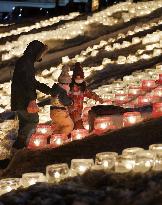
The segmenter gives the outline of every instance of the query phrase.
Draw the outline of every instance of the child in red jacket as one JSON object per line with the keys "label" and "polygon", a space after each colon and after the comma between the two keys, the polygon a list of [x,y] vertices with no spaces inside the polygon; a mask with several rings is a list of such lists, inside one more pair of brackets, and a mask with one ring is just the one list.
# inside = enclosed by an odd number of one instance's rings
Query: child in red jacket
{"label": "child in red jacket", "polygon": [[81,117],[83,109],[83,105],[84,97],[98,101],[103,104],[103,100],[95,93],[88,89],[87,90],[86,83],[84,80],[84,74],[83,69],[80,63],[78,62],[76,62],[73,71],[72,81],[70,85],[70,97],[72,98],[73,102],[74,103],[70,106],[69,107],[70,116],[74,123],[74,129],[79,129],[83,128],[83,123]]}

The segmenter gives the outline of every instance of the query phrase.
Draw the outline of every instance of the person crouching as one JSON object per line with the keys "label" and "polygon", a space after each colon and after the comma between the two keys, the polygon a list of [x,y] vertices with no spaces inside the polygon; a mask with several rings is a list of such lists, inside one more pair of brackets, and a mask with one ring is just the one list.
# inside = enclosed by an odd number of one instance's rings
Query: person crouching
{"label": "person crouching", "polygon": [[69,85],[71,82],[71,78],[68,72],[69,72],[69,68],[68,66],[64,66],[60,75],[58,79],[58,83],[53,85],[52,90],[56,91],[55,92],[53,96],[51,98],[50,117],[52,121],[52,126],[54,127],[54,131],[53,134],[64,134],[69,135],[73,129],[74,128],[74,124],[72,120],[69,115],[68,108],[68,106],[72,105],[72,101],[70,97],[69,98],[68,93],[70,89]]}

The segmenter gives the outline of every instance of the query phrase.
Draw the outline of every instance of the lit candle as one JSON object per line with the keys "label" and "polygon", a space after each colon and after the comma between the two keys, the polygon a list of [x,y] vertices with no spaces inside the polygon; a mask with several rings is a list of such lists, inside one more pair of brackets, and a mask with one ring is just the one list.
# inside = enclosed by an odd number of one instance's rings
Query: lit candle
{"label": "lit candle", "polygon": [[114,100],[116,104],[124,104],[129,101],[129,98],[127,94],[117,94],[116,93],[115,98]]}
{"label": "lit candle", "polygon": [[155,157],[156,156],[155,153],[151,152],[153,151],[144,150],[139,152],[136,155],[136,159],[135,166],[133,171],[136,172],[146,172],[150,170],[153,166],[154,165]]}
{"label": "lit candle", "polygon": [[115,164],[115,172],[120,173],[130,172],[132,169],[133,171],[133,169],[135,165],[135,156],[133,155],[122,155],[118,156],[118,157]]}
{"label": "lit candle", "polygon": [[51,134],[50,143],[50,147],[56,147],[61,145],[65,143],[68,139],[66,135],[64,134],[53,134],[52,136]]}
{"label": "lit candle", "polygon": [[0,181],[0,195],[4,194],[13,190],[15,190],[21,186],[21,179],[19,178],[6,178],[1,180]]}
{"label": "lit candle", "polygon": [[152,116],[154,118],[162,116],[162,102],[158,102],[160,103],[153,103],[153,107]]}
{"label": "lit candle", "polygon": [[136,155],[137,152],[144,150],[143,148],[137,147],[130,147],[132,148],[127,148],[122,151],[122,155]]}
{"label": "lit candle", "polygon": [[88,132],[86,129],[76,129],[78,130],[74,130],[71,132],[71,136],[72,140],[79,140],[85,138],[87,136],[88,136],[89,133]]}
{"label": "lit candle", "polygon": [[142,80],[142,89],[144,90],[148,90],[153,89],[157,86],[155,81],[153,80]]}
{"label": "lit candle", "polygon": [[29,141],[28,148],[31,149],[42,148],[46,148],[47,144],[47,139],[49,135],[41,134],[32,134],[32,135]]}
{"label": "lit candle", "polygon": [[112,170],[115,166],[115,161],[118,155],[116,152],[104,152],[96,154],[95,165],[99,165],[103,168],[105,169]]}
{"label": "lit candle", "polygon": [[142,106],[147,105],[151,103],[153,99],[153,96],[147,95],[143,96],[139,96],[137,99],[139,107],[140,106]]}
{"label": "lit candle", "polygon": [[38,124],[36,129],[36,133],[39,134],[48,134],[48,135],[52,134],[52,130],[51,125],[42,124]]}
{"label": "lit candle", "polygon": [[96,133],[101,132],[101,133],[109,130],[112,129],[113,125],[113,121],[112,121],[111,117],[97,117],[95,120],[94,124],[95,132]]}
{"label": "lit candle", "polygon": [[63,164],[58,164],[48,165],[46,168],[46,176],[49,183],[57,183],[66,178],[69,176],[69,168],[67,164],[65,163],[61,163]]}
{"label": "lit candle", "polygon": [[26,187],[36,184],[38,182],[45,182],[47,181],[46,178],[43,173],[37,172],[33,172],[29,173],[25,173],[22,175],[22,179],[21,182],[24,187]]}
{"label": "lit candle", "polygon": [[[161,149],[159,153],[159,151],[157,152],[156,153],[156,157],[154,162],[153,167],[152,169],[156,171],[162,171],[162,154]],[[154,150],[153,149],[153,151],[154,151]]]}
{"label": "lit candle", "polygon": [[134,124],[138,123],[142,121],[141,113],[139,112],[126,112],[128,113],[124,113],[123,118],[123,126],[125,127],[126,126],[130,126]]}
{"label": "lit candle", "polygon": [[162,144],[153,144],[149,146],[149,150],[151,150],[156,153],[158,152],[162,152]]}
{"label": "lit candle", "polygon": [[72,159],[71,162],[71,168],[72,172],[76,174],[76,175],[80,175],[83,174],[90,169],[91,169],[91,168],[94,164],[94,163],[93,159]]}
{"label": "lit candle", "polygon": [[141,87],[139,86],[129,86],[128,92],[129,96],[137,96],[141,94],[142,92]]}
{"label": "lit candle", "polygon": [[153,93],[155,97],[162,97],[162,87],[158,87],[154,89]]}
{"label": "lit candle", "polygon": [[134,76],[124,76],[123,79],[124,82],[128,84],[134,82],[135,80]]}

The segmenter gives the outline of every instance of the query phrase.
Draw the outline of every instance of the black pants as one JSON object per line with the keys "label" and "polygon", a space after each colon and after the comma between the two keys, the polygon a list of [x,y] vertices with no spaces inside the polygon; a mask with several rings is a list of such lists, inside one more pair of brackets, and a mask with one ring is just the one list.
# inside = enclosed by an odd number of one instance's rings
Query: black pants
{"label": "black pants", "polygon": [[18,136],[16,141],[13,146],[15,148],[19,149],[25,147],[28,143],[31,136],[35,131],[37,125],[39,121],[39,118],[38,113],[28,113],[28,112],[24,110],[22,111],[17,111],[17,114],[19,122],[19,127]]}

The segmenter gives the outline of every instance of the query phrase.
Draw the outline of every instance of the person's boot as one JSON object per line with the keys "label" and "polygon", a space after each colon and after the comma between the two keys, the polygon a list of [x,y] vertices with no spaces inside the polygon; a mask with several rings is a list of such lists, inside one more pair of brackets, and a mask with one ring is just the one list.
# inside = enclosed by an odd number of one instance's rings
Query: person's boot
{"label": "person's boot", "polygon": [[22,137],[18,136],[12,147],[16,149],[21,149],[25,147],[26,145],[26,140],[21,136]]}

